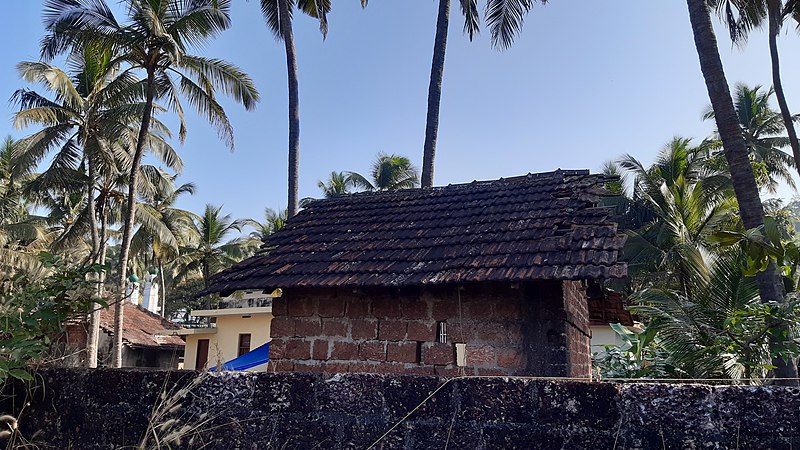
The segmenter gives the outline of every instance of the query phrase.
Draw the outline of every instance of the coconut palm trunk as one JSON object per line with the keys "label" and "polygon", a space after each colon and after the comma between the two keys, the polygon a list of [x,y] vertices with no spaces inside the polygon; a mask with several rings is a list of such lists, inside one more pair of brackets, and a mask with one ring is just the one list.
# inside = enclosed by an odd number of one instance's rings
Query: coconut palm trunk
{"label": "coconut palm trunk", "polygon": [[92,249],[89,259],[92,263],[96,263],[99,255],[99,237],[96,219],[95,181],[97,176],[95,164],[91,160],[91,158],[87,158],[88,175],[87,198],[87,209],[89,217],[90,232]]}
{"label": "coconut palm trunk", "polygon": [[[724,154],[728,164],[734,189],[739,206],[741,219],[745,228],[752,229],[763,225],[763,207],[759,196],[758,189],[749,159],[745,141],[738,123],[712,25],[709,7],[706,0],[687,0],[687,4],[696,47],[702,72],[714,112],[718,131],[724,147]],[[766,270],[757,275],[761,302],[777,301],[782,303],[784,299],[784,291],[774,263],[770,263]],[[774,358],[773,363],[776,367],[774,372],[779,384],[797,385],[797,368],[793,361],[787,362],[780,358]]]}
{"label": "coconut palm trunk", "polygon": [[123,307],[126,300],[127,274],[127,265],[135,220],[136,198],[136,187],[138,182],[139,170],[144,151],[145,143],[147,139],[155,95],[155,70],[151,67],[147,67],[146,101],[136,145],[129,177],[126,209],[124,220],[123,234],[120,251],[118,272],[120,277],[118,289],[119,297],[115,305],[114,344],[113,351],[113,367],[122,367],[122,351],[123,341],[122,337],[123,323]]}
{"label": "coconut palm trunk", "polygon": [[433,186],[434,166],[435,154],[438,136],[439,117],[443,77],[450,11],[450,0],[439,0],[439,6],[437,24],[428,95],[428,103],[425,140],[424,144],[421,183],[421,187],[428,188]]}
{"label": "coconut palm trunk", "polygon": [[157,260],[158,262],[159,277],[160,285],[160,290],[159,288],[161,304],[160,313],[162,318],[165,317],[166,297],[166,288],[165,281],[163,263],[160,256]]}
{"label": "coconut palm trunk", "polygon": [[794,127],[791,113],[786,100],[782,84],[780,72],[780,63],[778,51],[777,38],[781,28],[782,20],[781,2],[778,0],[767,0],[767,4],[769,27],[768,35],[772,74],[773,86],[792,150],[796,168],[800,174],[800,144]]}
{"label": "coconut palm trunk", "polygon": [[[91,368],[96,368],[98,365],[98,359],[100,328],[100,320],[101,306],[96,303],[93,307],[90,320],[90,327],[87,346],[89,353],[87,364]],[[100,224],[99,237],[99,246],[97,259],[97,263],[105,266],[107,253],[107,228],[108,222],[106,210],[107,206],[105,198],[99,209]],[[99,274],[97,288],[97,294],[99,298],[103,298],[105,291],[106,272],[102,270]]]}
{"label": "coconut palm trunk", "polygon": [[[98,263],[100,256],[100,237],[96,222],[96,207],[95,190],[96,166],[89,160],[87,160],[89,182],[87,189],[87,207],[89,218],[92,248],[89,260],[94,264]],[[88,368],[96,368],[98,364],[98,352],[100,311],[101,305],[92,302],[89,323],[89,330],[87,338],[87,358],[86,363]],[[102,287],[99,275],[94,275],[97,279],[96,291],[98,296],[101,294]]]}
{"label": "coconut palm trunk", "polygon": [[289,0],[278,0],[281,27],[280,31],[285,48],[287,68],[289,113],[289,142],[288,165],[288,218],[296,215],[299,208],[299,192],[298,188],[299,180],[300,125],[299,102],[298,71],[291,19],[291,14],[289,10]]}
{"label": "coconut palm trunk", "polygon": [[[100,217],[100,244],[98,262],[101,265],[105,265],[107,253],[108,215],[107,211],[108,207],[107,199],[104,199],[103,203],[100,204],[99,219]],[[99,290],[101,297],[104,293],[105,289],[106,272],[101,270],[99,280]]]}

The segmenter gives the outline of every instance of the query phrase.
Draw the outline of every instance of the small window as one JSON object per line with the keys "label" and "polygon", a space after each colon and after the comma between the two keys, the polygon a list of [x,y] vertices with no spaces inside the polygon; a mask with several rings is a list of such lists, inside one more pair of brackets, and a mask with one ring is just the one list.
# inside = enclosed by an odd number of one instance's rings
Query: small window
{"label": "small window", "polygon": [[251,334],[239,334],[238,348],[237,357],[238,357],[250,352],[251,344]]}
{"label": "small window", "polygon": [[438,342],[441,343],[447,343],[447,325],[445,321],[439,321],[441,322],[437,322],[437,330]]}

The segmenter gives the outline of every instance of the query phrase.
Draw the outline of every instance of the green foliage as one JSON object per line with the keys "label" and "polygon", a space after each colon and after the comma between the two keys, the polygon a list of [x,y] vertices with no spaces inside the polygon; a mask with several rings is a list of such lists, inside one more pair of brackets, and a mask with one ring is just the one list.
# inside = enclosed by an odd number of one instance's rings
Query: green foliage
{"label": "green foliage", "polygon": [[[641,351],[626,332],[618,330],[625,345],[610,347],[598,357],[598,365],[605,376],[760,379],[768,377],[776,357],[794,358],[799,352],[792,338],[798,330],[797,302],[793,294],[784,303],[762,302],[755,277],[772,263],[778,265],[788,292],[796,291],[800,251],[794,241],[796,220],[791,206],[785,207],[779,202],[767,202],[764,209],[772,215],[757,229],[743,230],[737,212],[738,206],[731,185],[729,171],[718,140],[705,140],[698,146],[692,146],[687,138],[674,138],[648,167],[629,155],[604,167],[606,174],[627,177],[630,183],[609,184],[608,188],[621,197],[606,204],[615,208],[628,237],[624,252],[630,271],[631,308],[655,336],[645,343],[658,348],[665,357],[660,359]],[[741,127],[746,136],[752,164],[763,188],[768,189],[790,172],[794,162],[780,148],[786,146],[786,139],[776,135],[783,131],[779,118],[767,106],[768,94],[739,85],[737,107]]]}
{"label": "green foliage", "polygon": [[798,221],[798,213],[795,202],[790,202],[786,205],[781,199],[770,199],[763,202],[765,216],[770,216],[775,221],[780,233],[780,237],[782,241],[795,241],[797,237],[797,231],[796,224]]}
{"label": "green foliage", "polygon": [[800,250],[794,241],[784,241],[784,236],[788,232],[782,224],[774,218],[767,216],[764,220],[764,224],[759,227],[745,231],[737,230],[721,230],[708,238],[717,243],[723,248],[737,246],[741,249],[744,259],[742,263],[742,271],[747,276],[753,276],[766,269],[771,262],[777,263],[782,275],[791,286],[790,291],[797,287],[797,267],[800,262]]}
{"label": "green foliage", "polygon": [[222,206],[217,207],[209,204],[206,208],[204,214],[191,222],[190,226],[192,233],[196,238],[180,249],[180,255],[172,262],[177,272],[175,279],[179,282],[200,275],[207,286],[209,278],[216,273],[253,254],[256,248],[252,239],[241,238],[227,239],[230,235],[241,231],[246,222],[240,219],[235,220],[228,214],[222,215]]}
{"label": "green foliage", "polygon": [[[761,189],[774,193],[781,182],[795,188],[793,174],[796,165],[793,156],[781,150],[789,146],[789,139],[784,135],[786,128],[780,112],[771,108],[770,101],[775,92],[772,88],[764,89],[760,86],[751,87],[740,83],[735,88],[735,108],[739,124],[742,130],[756,181]],[[718,167],[728,166],[724,156],[721,142],[715,139],[712,143],[712,158]],[[703,117],[709,121],[715,117],[710,105]]]}
{"label": "green foliage", "polygon": [[86,313],[94,302],[107,306],[102,300],[95,297],[95,285],[89,279],[100,274],[104,268],[98,264],[78,267],[70,267],[60,258],[47,253],[40,253],[41,264],[50,271],[45,278],[36,280],[32,279],[20,280],[21,289],[5,293],[0,293],[0,382],[10,377],[22,380],[32,380],[31,374],[27,370],[31,364],[43,362],[66,322],[78,318]]}
{"label": "green foliage", "polygon": [[264,215],[265,221],[261,222],[251,219],[244,220],[243,223],[254,228],[250,235],[251,240],[253,240],[254,245],[258,245],[267,244],[269,236],[270,236],[284,227],[287,220],[288,211],[285,210],[278,212],[270,208],[265,208]]}
{"label": "green foliage", "polygon": [[629,236],[624,249],[624,256],[629,265],[630,274],[641,286],[667,282],[685,289],[691,277],[707,277],[705,255],[711,252],[708,237],[733,222],[736,205],[728,174],[715,168],[709,158],[709,140],[693,146],[690,139],[675,137],[661,149],[653,164],[648,167],[628,154],[617,163],[631,179],[632,191],[628,200],[617,203],[618,214],[639,217],[640,221],[623,223],[631,227],[624,231]]}
{"label": "green foliage", "polygon": [[795,295],[785,304],[774,302],[762,303],[753,293],[754,287],[736,286],[732,291],[742,290],[751,292],[741,304],[715,303],[706,297],[694,302],[673,292],[649,290],[640,294],[639,306],[632,308],[649,323],[644,330],[632,330],[618,324],[611,325],[621,341],[621,345],[606,345],[603,351],[594,354],[594,363],[602,378],[637,378],[744,379],[759,382],[768,376],[774,356],[792,359],[799,353],[798,344],[791,337],[800,327],[800,302]]}
{"label": "green foliage", "polygon": [[202,279],[195,279],[177,285],[172,289],[170,289],[166,297],[166,302],[165,316],[171,320],[188,320],[188,316],[190,312],[196,309],[209,309],[217,299],[216,295],[198,298],[196,294],[203,290],[205,286]]}
{"label": "green foliage", "polygon": [[[349,194],[355,190],[372,191],[391,191],[418,187],[420,182],[418,171],[409,158],[400,155],[379,153],[376,160],[371,164],[369,176],[365,176],[357,172],[348,171],[344,172],[332,172],[327,180],[319,180],[317,184],[323,194],[324,198],[333,198],[340,195]],[[304,203],[313,199],[303,199]]]}
{"label": "green foliage", "polygon": [[356,172],[347,172],[351,185],[369,191],[388,191],[418,187],[419,185],[419,176],[416,168],[407,157],[394,154],[390,155],[380,152],[377,158],[373,163],[370,172],[370,179]]}
{"label": "green foliage", "polygon": [[647,325],[647,329],[656,331],[660,346],[668,353],[667,364],[672,367],[672,376],[689,378],[762,379],[768,376],[775,357],[793,358],[799,349],[790,336],[796,335],[800,321],[797,298],[793,296],[783,303],[761,301],[755,277],[742,270],[752,263],[752,258],[742,249],[730,249],[712,257],[707,278],[691,278],[686,291],[665,286],[644,288],[634,293],[630,299],[635,305],[631,308]]}
{"label": "green foliage", "polygon": [[326,181],[319,180],[317,184],[324,196],[324,198],[332,198],[338,195],[349,194],[354,187],[356,187],[353,182],[353,177],[345,172],[335,172],[334,170]]}
{"label": "green foliage", "polygon": [[654,326],[641,330],[632,330],[620,324],[611,324],[612,329],[616,332],[622,343],[621,345],[606,345],[603,352],[598,352],[593,355],[595,367],[599,370],[601,378],[663,378],[669,374],[671,367],[667,362],[668,356],[656,336],[658,331]]}

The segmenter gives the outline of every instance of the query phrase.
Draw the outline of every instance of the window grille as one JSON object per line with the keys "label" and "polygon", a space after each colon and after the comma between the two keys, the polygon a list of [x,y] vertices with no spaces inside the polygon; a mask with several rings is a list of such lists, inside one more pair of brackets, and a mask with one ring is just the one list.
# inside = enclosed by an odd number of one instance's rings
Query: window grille
{"label": "window grille", "polygon": [[447,343],[447,325],[445,321],[441,321],[437,323],[437,330],[438,342],[441,343]]}

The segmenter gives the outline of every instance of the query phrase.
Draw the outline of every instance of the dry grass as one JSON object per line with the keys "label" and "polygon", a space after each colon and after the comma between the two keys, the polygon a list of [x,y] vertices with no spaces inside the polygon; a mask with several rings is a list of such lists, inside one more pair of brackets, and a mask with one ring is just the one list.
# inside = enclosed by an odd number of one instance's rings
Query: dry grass
{"label": "dry grass", "polygon": [[154,406],[148,421],[147,428],[140,442],[135,448],[139,450],[155,450],[170,449],[185,443],[194,448],[203,448],[195,445],[202,434],[207,431],[206,426],[215,418],[206,412],[196,414],[187,412],[185,403],[195,389],[205,381],[208,376],[208,372],[201,372],[189,383],[182,387],[170,390],[166,387],[168,379],[166,379],[158,400]]}

